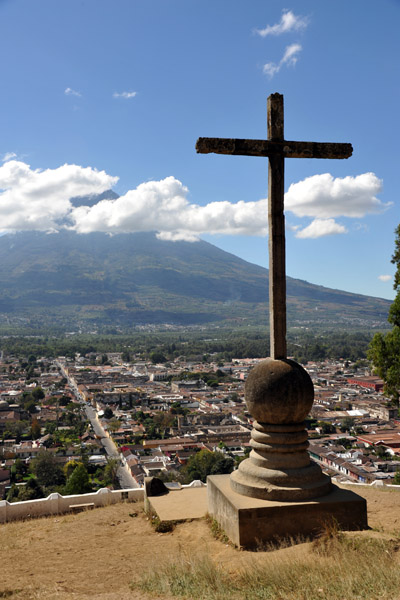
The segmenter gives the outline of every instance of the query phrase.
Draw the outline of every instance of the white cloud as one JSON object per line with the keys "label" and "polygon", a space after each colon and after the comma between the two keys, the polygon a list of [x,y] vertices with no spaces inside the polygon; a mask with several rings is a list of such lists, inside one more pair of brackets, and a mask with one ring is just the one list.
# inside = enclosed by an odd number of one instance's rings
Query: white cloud
{"label": "white cloud", "polygon": [[[203,206],[189,203],[187,199],[188,190],[180,181],[171,176],[163,180],[144,183],[115,200],[104,200],[91,207],[79,207],[71,211],[72,228],[81,233],[100,231],[114,233],[140,231],[157,231],[160,238],[173,241],[179,239],[193,241],[205,233],[211,234],[263,236],[267,235],[267,199],[262,199],[255,202],[243,202],[231,203],[227,201],[213,202]],[[301,229],[296,225],[296,238],[316,238],[329,235],[347,233],[346,227],[336,222],[334,218],[339,216],[359,218],[371,213],[381,213],[387,206],[374,196],[381,188],[381,181],[371,172],[356,177],[334,178],[328,173],[311,177],[292,185],[285,197],[285,209],[298,217],[310,217],[314,219],[309,225]]]}
{"label": "white cloud", "polygon": [[281,35],[281,34],[293,31],[298,31],[306,28],[309,21],[307,17],[297,16],[291,11],[286,9],[287,10],[283,10],[282,16],[280,22],[274,25],[268,25],[263,29],[256,29],[256,33],[262,37],[265,37],[269,35]]}
{"label": "white cloud", "polygon": [[369,232],[370,229],[368,225],[364,223],[357,223],[354,225],[354,229],[357,231],[359,231],[365,233]]}
{"label": "white cloud", "polygon": [[[115,200],[103,200],[92,206],[74,207],[70,201],[72,197],[98,194],[110,188],[119,180],[103,171],[76,165],[64,165],[56,169],[34,170],[23,161],[9,160],[0,167],[0,221],[2,230],[29,230],[56,231],[66,227],[79,233],[101,232],[114,233],[146,231],[155,231],[160,239],[194,241],[204,234],[267,236],[267,200],[231,202],[227,201],[211,202],[203,206],[189,202],[187,188],[177,179],[171,176],[159,181],[144,182]],[[291,227],[299,238],[316,238],[327,235],[347,233],[346,226],[336,223],[335,218],[340,216],[359,219],[367,214],[381,212],[387,208],[376,196],[383,183],[372,173],[339,179],[327,173],[308,178],[290,186],[285,198],[285,210],[300,218],[308,217],[313,220],[308,226],[292,223]]]}
{"label": "white cloud", "polygon": [[183,241],[194,242],[199,241],[198,236],[186,231],[166,232],[165,231],[156,234],[156,237],[161,240],[168,241]]}
{"label": "white cloud", "polygon": [[271,78],[280,70],[280,65],[272,62],[268,63],[266,63],[263,67],[263,73],[267,75]]}
{"label": "white cloud", "polygon": [[283,65],[290,66],[295,66],[297,62],[299,53],[302,49],[301,44],[295,43],[286,47],[284,54],[282,58],[279,63],[275,63],[271,62],[267,63],[263,66],[263,73],[267,75],[271,78],[278,72],[279,72]]}
{"label": "white cloud", "polygon": [[67,87],[64,92],[65,95],[71,95],[77,97],[81,97],[82,95],[81,93],[69,87]]}
{"label": "white cloud", "polygon": [[98,171],[89,167],[85,168],[75,165],[64,165],[56,169],[34,170],[24,162],[11,160],[0,166],[0,216],[1,230],[37,230],[48,231],[60,228],[59,221],[67,217],[72,207],[70,199],[77,196],[101,193],[108,189],[117,182],[118,178],[110,176],[103,171]]}
{"label": "white cloud", "polygon": [[347,233],[348,230],[343,226],[337,223],[336,223],[334,219],[314,219],[311,224],[296,233],[296,237],[304,239],[309,238],[314,239],[330,235]]}
{"label": "white cloud", "polygon": [[356,176],[348,176],[344,178],[334,178],[329,172],[307,178],[290,186],[285,196],[285,208],[299,217],[310,217],[322,219],[334,218],[340,216],[354,218],[363,217],[367,214],[374,214],[381,213],[389,207],[391,203],[384,204],[375,196],[382,190],[382,181],[373,173],[366,173]]}
{"label": "white cloud", "polygon": [[281,61],[282,64],[286,64],[290,66],[294,66],[296,63],[298,59],[298,54],[302,49],[301,45],[296,43],[295,43],[291,45],[287,47],[286,47],[284,55]]}
{"label": "white cloud", "polygon": [[137,94],[137,92],[127,92],[125,91],[120,93],[114,92],[113,97],[116,98],[120,98],[129,99],[135,97]]}
{"label": "white cloud", "polygon": [[[234,204],[227,201],[210,203],[204,206],[190,204],[187,199],[188,189],[178,180],[171,176],[159,181],[152,181],[140,184],[135,190],[131,190],[116,200],[104,200],[91,207],[83,206],[72,209],[70,216],[73,229],[80,233],[99,231],[114,233],[146,231],[156,231],[161,239],[195,241],[202,233],[220,234],[266,235],[267,208],[265,199],[255,202],[239,202]],[[260,214],[266,216],[260,219]]]}
{"label": "white cloud", "polygon": [[392,278],[392,276],[391,275],[387,275],[383,274],[384,275],[380,275],[379,274],[378,279],[384,282],[387,282],[391,280]]}
{"label": "white cloud", "polygon": [[9,152],[5,154],[2,159],[2,162],[7,162],[17,157],[16,153],[13,152]]}

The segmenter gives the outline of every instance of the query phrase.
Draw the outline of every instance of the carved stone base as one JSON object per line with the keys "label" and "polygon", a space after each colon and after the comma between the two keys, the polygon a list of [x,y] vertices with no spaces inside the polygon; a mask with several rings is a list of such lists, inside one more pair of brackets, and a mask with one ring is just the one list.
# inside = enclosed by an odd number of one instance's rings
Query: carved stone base
{"label": "carved stone base", "polygon": [[281,425],[261,423],[254,421],[253,426],[250,457],[241,463],[238,470],[231,473],[231,486],[234,491],[245,496],[267,500],[272,500],[292,502],[311,499],[322,496],[330,492],[331,488],[331,478],[321,472],[321,468],[311,460],[307,451],[308,446],[307,433],[303,423]]}

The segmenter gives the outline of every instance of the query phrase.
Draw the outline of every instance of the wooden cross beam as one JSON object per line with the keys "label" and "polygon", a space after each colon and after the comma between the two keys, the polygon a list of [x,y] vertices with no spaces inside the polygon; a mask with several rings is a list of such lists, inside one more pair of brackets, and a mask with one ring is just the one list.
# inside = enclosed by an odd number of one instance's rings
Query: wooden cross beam
{"label": "wooden cross beam", "polygon": [[267,114],[268,140],[209,138],[199,138],[196,144],[196,152],[201,153],[212,153],[269,157],[268,194],[269,259],[270,342],[270,349],[271,357],[275,359],[286,358],[286,293],[285,248],[284,191],[284,158],[304,158],[345,159],[352,155],[352,145],[348,143],[326,143],[285,141],[284,136],[284,112],[283,95],[276,93],[269,96],[267,102]]}

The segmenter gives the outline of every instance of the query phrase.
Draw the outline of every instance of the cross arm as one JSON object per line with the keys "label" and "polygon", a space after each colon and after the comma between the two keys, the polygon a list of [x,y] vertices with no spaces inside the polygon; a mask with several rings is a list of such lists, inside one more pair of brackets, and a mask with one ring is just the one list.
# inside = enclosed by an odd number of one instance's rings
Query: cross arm
{"label": "cross arm", "polygon": [[328,143],[310,142],[258,140],[244,139],[220,138],[208,138],[202,137],[197,140],[196,147],[197,153],[213,153],[235,155],[260,156],[267,157],[276,154],[282,155],[286,158],[310,158],[333,159],[342,159],[349,158],[352,154],[353,149],[351,143]]}

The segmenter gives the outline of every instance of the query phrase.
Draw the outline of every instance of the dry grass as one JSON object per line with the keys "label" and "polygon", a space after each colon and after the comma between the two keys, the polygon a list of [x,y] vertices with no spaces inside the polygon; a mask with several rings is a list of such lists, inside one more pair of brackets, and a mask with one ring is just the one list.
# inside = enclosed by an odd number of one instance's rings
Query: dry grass
{"label": "dry grass", "polygon": [[215,564],[208,556],[196,557],[184,555],[166,564],[160,569],[144,576],[141,585],[144,592],[154,595],[162,595],[205,600],[291,600],[357,600],[398,599],[400,592],[400,571],[397,553],[399,546],[399,540],[389,540],[350,536],[337,532],[336,535],[326,534],[319,539],[317,543],[310,544],[311,552],[305,552],[304,556],[294,558],[290,554],[276,556],[269,554],[267,558],[254,564],[248,563],[237,574],[231,574],[225,569]]}
{"label": "dry grass", "polygon": [[[370,525],[375,530],[361,533],[325,536],[317,544],[305,543],[277,550],[267,545],[258,552],[239,551],[212,535],[209,525],[203,520],[177,524],[173,531],[163,534],[155,531],[140,504],[123,503],[85,512],[0,525],[0,599],[27,600],[153,600],[160,595],[163,599],[188,598],[243,600],[262,600],[268,598],[279,600],[316,600],[389,599],[400,598],[399,563],[397,548],[400,525],[400,494],[361,488],[358,492],[367,498]],[[158,582],[153,578],[160,575]]]}

